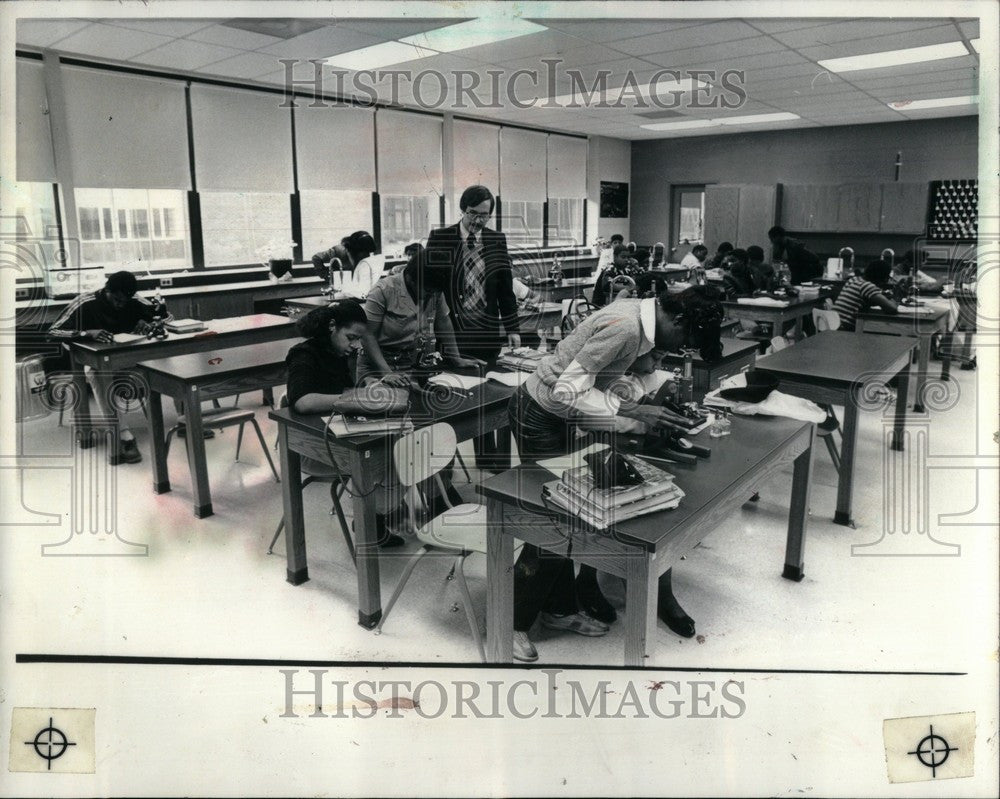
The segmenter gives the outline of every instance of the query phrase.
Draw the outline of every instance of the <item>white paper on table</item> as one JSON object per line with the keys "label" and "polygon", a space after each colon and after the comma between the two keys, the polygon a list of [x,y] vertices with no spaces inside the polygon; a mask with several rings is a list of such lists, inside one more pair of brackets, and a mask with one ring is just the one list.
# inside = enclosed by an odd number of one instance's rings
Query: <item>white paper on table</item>
{"label": "white paper on table", "polygon": [[113,342],[120,344],[126,344],[141,340],[145,340],[146,336],[141,334],[119,333],[113,335]]}
{"label": "white paper on table", "polygon": [[935,313],[940,309],[924,306],[912,306],[898,305],[898,313],[921,314],[930,314]]}
{"label": "white paper on table", "polygon": [[608,448],[608,445],[600,443],[595,443],[583,449],[575,452],[557,456],[546,460],[539,461],[538,465],[544,468],[552,473],[561,480],[565,471],[585,464],[584,457],[591,453],[603,451]]}
{"label": "white paper on table", "polygon": [[503,372],[491,371],[486,374],[486,379],[493,380],[509,387],[515,388],[521,385],[531,374],[527,372]]}
{"label": "white paper on table", "polygon": [[783,301],[768,297],[757,297],[755,298],[739,298],[736,303],[743,305],[754,305],[770,307],[788,307],[790,303],[787,301]]}
{"label": "white paper on table", "polygon": [[462,375],[450,373],[442,373],[429,378],[427,382],[430,385],[439,386],[464,391],[468,391],[485,382],[486,378],[482,377]]}

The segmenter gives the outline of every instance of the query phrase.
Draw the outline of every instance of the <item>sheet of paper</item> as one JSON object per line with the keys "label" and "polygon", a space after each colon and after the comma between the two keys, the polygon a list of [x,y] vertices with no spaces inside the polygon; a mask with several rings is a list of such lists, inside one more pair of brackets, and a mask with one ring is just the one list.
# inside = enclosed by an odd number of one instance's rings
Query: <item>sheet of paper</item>
{"label": "sheet of paper", "polygon": [[595,443],[575,452],[543,460],[538,462],[539,465],[551,472],[561,479],[566,470],[582,465],[584,462],[584,457],[589,454],[602,451],[608,448],[606,444]]}
{"label": "sheet of paper", "polygon": [[427,381],[429,385],[441,386],[464,391],[468,391],[485,382],[486,378],[482,377],[449,373],[443,373],[432,377]]}

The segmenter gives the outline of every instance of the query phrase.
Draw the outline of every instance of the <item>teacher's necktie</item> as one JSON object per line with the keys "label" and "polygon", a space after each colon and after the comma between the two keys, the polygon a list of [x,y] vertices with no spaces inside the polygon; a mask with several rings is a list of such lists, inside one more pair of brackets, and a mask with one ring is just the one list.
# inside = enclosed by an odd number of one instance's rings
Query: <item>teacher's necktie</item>
{"label": "teacher's necktie", "polygon": [[474,235],[470,233],[463,249],[463,260],[465,281],[463,299],[463,304],[466,310],[475,311],[486,306],[486,302],[484,286],[485,272],[485,265],[482,254],[477,246]]}

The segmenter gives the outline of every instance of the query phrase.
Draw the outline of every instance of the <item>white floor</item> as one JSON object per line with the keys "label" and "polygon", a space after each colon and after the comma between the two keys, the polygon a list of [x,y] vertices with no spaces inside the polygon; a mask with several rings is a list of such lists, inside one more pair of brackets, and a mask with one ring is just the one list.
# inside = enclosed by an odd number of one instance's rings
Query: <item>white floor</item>
{"label": "white floor", "polygon": [[[141,413],[132,417],[144,462],[113,469],[114,485],[101,488],[96,497],[114,508],[112,527],[122,539],[148,546],[146,557],[62,557],[60,547],[40,548],[69,538],[73,523],[102,524],[101,502],[84,502],[85,515],[72,511],[70,428],[57,426],[55,415],[19,425],[24,457],[22,526],[8,529],[5,554],[16,567],[5,598],[14,612],[40,620],[30,645],[34,652],[114,655],[473,663],[477,656],[455,584],[444,580],[451,560],[427,559],[418,569],[381,636],[357,626],[355,574],[322,484],[305,489],[310,582],[295,588],[286,582],[282,542],[271,556],[264,553],[281,515],[281,493],[250,430],[239,463],[234,462],[236,431],[231,428],[206,443],[215,516],[195,519],[184,447],[174,445],[169,460],[173,491],[157,497],[151,490],[150,439]],[[960,456],[974,455],[977,372],[954,371],[956,406],[912,418],[911,431],[927,430],[928,489],[892,490],[888,499],[915,512],[923,502],[918,528],[960,547],[960,556],[918,533],[897,534],[867,551],[884,557],[852,556],[852,546],[879,540],[885,527],[883,416],[872,411],[862,414],[855,484],[855,529],[832,524],[836,489],[835,474],[824,447],[816,450],[804,580],[798,584],[781,578],[791,471],[763,486],[759,503],[745,504],[675,568],[675,592],[697,623],[698,639],[682,640],[661,624],[649,665],[718,668],[947,670],[955,666],[953,654],[982,646],[984,617],[976,609],[994,600],[996,541],[992,530],[941,516],[970,512],[977,504],[977,471],[959,469]],[[623,654],[623,623],[599,640],[535,630],[542,663],[619,665]],[[414,542],[404,551],[382,557],[382,602],[387,601]],[[482,556],[469,559],[470,585],[481,625],[485,614],[485,565]],[[241,406],[254,408],[271,446],[276,432],[257,394],[242,396]],[[624,611],[622,586],[610,578],[605,592]],[[458,477],[458,489],[471,502],[477,494]],[[906,464],[908,456],[890,452],[887,463]],[[464,444],[466,462],[473,464],[471,444]],[[911,455],[920,445],[911,438]]]}

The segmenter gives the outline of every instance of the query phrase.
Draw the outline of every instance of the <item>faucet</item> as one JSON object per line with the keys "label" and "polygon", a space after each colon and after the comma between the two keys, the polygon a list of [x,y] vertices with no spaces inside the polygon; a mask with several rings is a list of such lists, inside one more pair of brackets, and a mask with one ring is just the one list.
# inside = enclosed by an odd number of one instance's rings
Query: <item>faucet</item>
{"label": "faucet", "polygon": [[[343,283],[342,271],[343,267],[341,259],[338,256],[331,259],[328,275],[328,285],[326,289],[323,293],[331,295],[335,294],[338,282],[342,289]],[[334,269],[336,266],[336,271],[339,276],[339,281],[335,282],[334,277]]]}
{"label": "faucet", "polygon": [[880,254],[880,259],[883,259],[887,252],[889,255],[889,259],[890,267],[894,267],[894,261],[895,253],[893,249],[886,247]]}
{"label": "faucet", "polygon": [[846,246],[841,248],[838,252],[838,259],[839,257],[842,261],[842,257],[845,252],[849,253],[850,257],[850,271],[853,275],[854,267],[854,251],[850,246]]}

